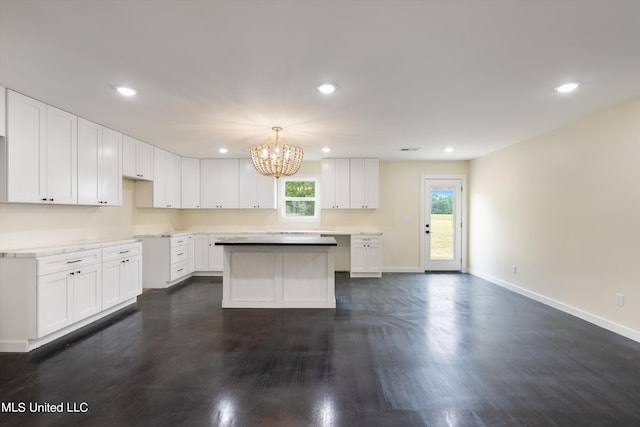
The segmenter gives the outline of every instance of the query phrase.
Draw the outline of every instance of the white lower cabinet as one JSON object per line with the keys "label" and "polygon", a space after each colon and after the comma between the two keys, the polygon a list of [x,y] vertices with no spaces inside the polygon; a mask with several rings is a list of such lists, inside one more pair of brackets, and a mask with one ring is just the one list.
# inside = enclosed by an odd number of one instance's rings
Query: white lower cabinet
{"label": "white lower cabinet", "polygon": [[231,234],[195,234],[195,271],[200,272],[221,273],[223,269],[223,246],[217,245],[215,243],[235,236]]}
{"label": "white lower cabinet", "polygon": [[189,269],[189,235],[182,235],[180,236],[169,237],[155,236],[142,238],[143,250],[143,275],[144,279],[143,288],[165,288],[173,285],[185,279],[190,274]]}
{"label": "white lower cabinet", "polygon": [[52,341],[132,303],[141,292],[141,243],[128,242],[94,249],[63,250],[60,254],[38,256],[37,251],[29,255],[19,254],[13,257],[0,257],[0,352],[27,352]]}
{"label": "white lower cabinet", "polygon": [[208,267],[208,271],[223,271],[224,258],[223,257],[223,246],[214,244],[218,242],[234,236],[226,235],[215,235],[211,234],[213,235],[209,235],[209,246]]}
{"label": "white lower cabinet", "polygon": [[123,245],[111,247],[103,250],[103,264],[102,275],[103,279],[102,294],[102,305],[103,309],[107,309],[131,298],[135,298],[142,293],[142,247],[140,243]]}
{"label": "white lower cabinet", "polygon": [[37,296],[37,333],[36,337],[42,337],[56,331],[73,323],[73,276],[67,271],[38,277]]}
{"label": "white lower cabinet", "polygon": [[350,277],[381,277],[382,272],[381,247],[381,237],[378,235],[353,235],[351,238],[351,260]]}

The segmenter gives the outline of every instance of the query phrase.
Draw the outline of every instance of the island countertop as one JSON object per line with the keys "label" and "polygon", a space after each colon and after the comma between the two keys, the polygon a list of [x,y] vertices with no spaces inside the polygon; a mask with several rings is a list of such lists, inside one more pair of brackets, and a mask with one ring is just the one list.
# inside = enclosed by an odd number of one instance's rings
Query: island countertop
{"label": "island countertop", "polygon": [[234,238],[226,239],[221,241],[215,242],[215,245],[246,246],[284,246],[293,245],[316,246],[337,246],[336,238],[330,237],[298,236],[267,236],[269,237]]}

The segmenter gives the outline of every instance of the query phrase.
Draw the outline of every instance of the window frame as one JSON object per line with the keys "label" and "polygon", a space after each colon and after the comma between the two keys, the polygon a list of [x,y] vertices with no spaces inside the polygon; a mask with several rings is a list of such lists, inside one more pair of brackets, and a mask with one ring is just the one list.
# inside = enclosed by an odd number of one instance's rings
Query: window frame
{"label": "window frame", "polygon": [[[284,222],[320,222],[321,218],[320,179],[320,175],[310,174],[300,174],[287,177],[283,176],[278,179],[278,211],[279,221]],[[285,197],[286,182],[299,182],[301,181],[313,181],[315,184],[315,197],[311,198],[289,198]],[[286,211],[286,201],[314,201],[314,216],[287,216]]]}

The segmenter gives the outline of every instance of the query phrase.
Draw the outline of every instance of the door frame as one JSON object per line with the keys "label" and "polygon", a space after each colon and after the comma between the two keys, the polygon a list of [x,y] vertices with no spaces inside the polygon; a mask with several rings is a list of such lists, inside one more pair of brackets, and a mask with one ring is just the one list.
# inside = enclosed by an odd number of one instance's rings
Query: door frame
{"label": "door frame", "polygon": [[426,241],[425,226],[427,217],[426,208],[425,192],[428,180],[446,180],[450,179],[461,180],[462,189],[461,196],[461,213],[460,217],[462,222],[461,231],[461,272],[468,273],[467,256],[467,238],[468,234],[467,227],[468,222],[467,201],[468,188],[466,175],[421,175],[420,182],[420,222],[419,226],[420,240],[420,271],[426,271],[426,256],[428,249]]}

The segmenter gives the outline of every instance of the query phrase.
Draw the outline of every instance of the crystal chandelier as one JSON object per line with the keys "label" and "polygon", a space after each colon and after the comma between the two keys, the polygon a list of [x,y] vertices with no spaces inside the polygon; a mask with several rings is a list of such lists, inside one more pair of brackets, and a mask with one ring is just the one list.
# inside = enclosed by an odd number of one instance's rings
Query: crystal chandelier
{"label": "crystal chandelier", "polygon": [[255,168],[260,174],[277,178],[281,176],[291,176],[298,172],[302,162],[304,153],[302,148],[297,146],[289,145],[284,137],[280,138],[279,134],[284,128],[275,126],[271,128],[275,133],[275,143],[270,139],[264,144],[254,145],[250,150],[253,163]]}

